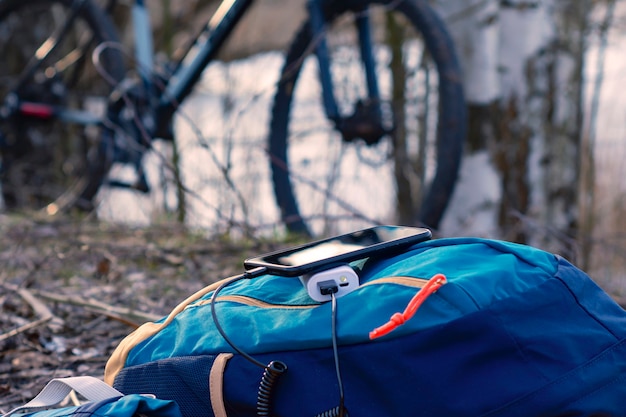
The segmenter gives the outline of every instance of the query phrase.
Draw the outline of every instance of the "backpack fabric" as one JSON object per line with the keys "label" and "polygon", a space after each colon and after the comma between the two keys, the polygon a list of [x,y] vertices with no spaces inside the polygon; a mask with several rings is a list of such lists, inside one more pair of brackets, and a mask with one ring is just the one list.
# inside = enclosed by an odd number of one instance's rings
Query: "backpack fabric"
{"label": "backpack fabric", "polygon": [[66,407],[33,412],[17,413],[11,415],[17,417],[101,417],[105,416],[120,417],[135,417],[139,416],[148,417],[180,417],[181,415],[176,404],[172,401],[160,400],[139,395],[128,395],[117,398],[114,398],[97,402],[89,402],[79,406]]}
{"label": "backpack fabric", "polygon": [[[298,279],[268,275],[236,282],[222,289],[214,303],[220,326],[239,350],[233,349],[220,333],[212,317],[210,298],[221,282],[212,284],[187,299],[160,321],[143,325],[121,342],[107,364],[104,380],[123,393],[148,393],[177,402],[184,416],[257,416],[263,370],[246,358],[241,351],[263,364],[280,360],[288,369],[272,382],[271,409],[260,415],[291,416],[331,415],[338,402],[341,388],[349,416],[626,416],[626,312],[585,274],[563,258],[528,246],[478,238],[435,239],[414,246],[400,255],[352,264],[359,274],[360,288],[336,300],[337,363],[333,356],[333,304],[313,302]],[[443,273],[448,281],[425,300],[415,315],[384,336],[370,341],[369,333],[403,311],[429,279]],[[337,364],[341,373],[341,385],[338,378]]]}
{"label": "backpack fabric", "polygon": [[[33,400],[7,413],[2,417],[92,417],[106,416],[123,417],[182,417],[179,409],[175,401],[157,399],[153,397],[136,394],[124,395],[98,379],[90,376],[78,376],[74,377],[52,379]],[[57,407],[73,390],[88,401],[78,406]]]}

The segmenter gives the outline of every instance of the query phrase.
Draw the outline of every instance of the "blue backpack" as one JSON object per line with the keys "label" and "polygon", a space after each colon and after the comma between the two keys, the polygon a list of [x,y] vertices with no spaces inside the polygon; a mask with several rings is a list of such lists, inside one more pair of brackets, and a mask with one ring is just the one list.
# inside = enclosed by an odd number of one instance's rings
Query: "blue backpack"
{"label": "blue backpack", "polygon": [[162,399],[175,400],[184,416],[406,416],[626,416],[626,313],[583,272],[558,256],[527,246],[485,239],[462,238],[433,240],[417,244],[398,256],[352,264],[359,274],[359,288],[331,302],[313,302],[299,280],[267,275],[252,279],[214,283],[188,298],[160,321],[143,325],[123,340],[106,365],[105,381],[125,394],[151,393]]}

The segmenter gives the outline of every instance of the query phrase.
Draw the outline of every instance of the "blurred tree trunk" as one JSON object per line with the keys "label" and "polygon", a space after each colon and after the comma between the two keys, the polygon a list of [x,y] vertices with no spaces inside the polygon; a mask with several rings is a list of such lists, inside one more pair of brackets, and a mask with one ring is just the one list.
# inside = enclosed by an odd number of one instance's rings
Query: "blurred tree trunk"
{"label": "blurred tree trunk", "polygon": [[436,4],[453,34],[463,66],[470,118],[470,132],[459,188],[443,226],[445,232],[483,235],[532,244],[560,253],[571,259],[575,257],[577,230],[577,196],[580,160],[579,150],[582,127],[582,80],[587,20],[591,10],[591,0],[474,0],[463,2],[452,0],[436,0]]}

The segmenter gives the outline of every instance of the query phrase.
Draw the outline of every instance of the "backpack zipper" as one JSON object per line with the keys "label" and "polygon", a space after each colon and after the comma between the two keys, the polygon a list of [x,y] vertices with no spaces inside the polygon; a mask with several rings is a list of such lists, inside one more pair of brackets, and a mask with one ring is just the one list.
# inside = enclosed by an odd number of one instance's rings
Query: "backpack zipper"
{"label": "backpack zipper", "polygon": [[[215,302],[231,302],[253,307],[264,308],[270,308],[293,309],[299,310],[315,308],[321,305],[317,303],[313,304],[278,304],[265,301],[246,295],[223,295],[216,298]],[[417,288],[423,288],[429,280],[428,279],[405,276],[394,276],[381,278],[363,284],[358,287],[360,288],[375,285],[395,284],[406,287]],[[186,307],[197,307],[210,304],[210,298],[199,301],[192,305]]]}

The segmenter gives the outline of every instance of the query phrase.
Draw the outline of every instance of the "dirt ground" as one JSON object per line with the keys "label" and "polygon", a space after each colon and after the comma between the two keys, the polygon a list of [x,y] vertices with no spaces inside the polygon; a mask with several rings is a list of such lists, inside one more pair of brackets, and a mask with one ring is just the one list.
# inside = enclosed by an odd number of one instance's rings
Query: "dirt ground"
{"label": "dirt ground", "polygon": [[229,240],[192,233],[176,224],[153,225],[146,229],[136,229],[103,223],[89,219],[41,218],[31,215],[0,215],[0,415],[33,398],[51,378],[77,375],[103,376],[105,362],[118,342],[139,324],[162,317],[188,295],[216,280],[242,272],[242,260],[248,256],[274,249],[271,244],[251,241],[233,243]]}

